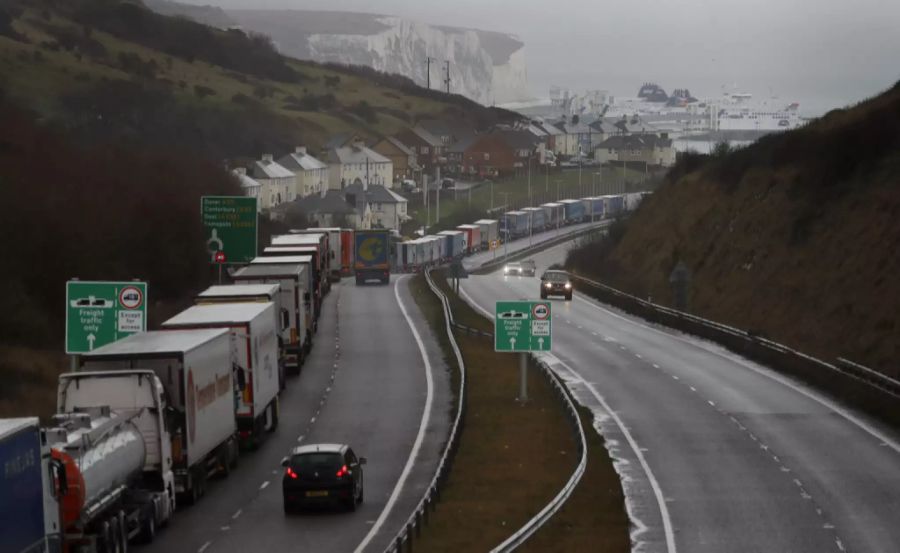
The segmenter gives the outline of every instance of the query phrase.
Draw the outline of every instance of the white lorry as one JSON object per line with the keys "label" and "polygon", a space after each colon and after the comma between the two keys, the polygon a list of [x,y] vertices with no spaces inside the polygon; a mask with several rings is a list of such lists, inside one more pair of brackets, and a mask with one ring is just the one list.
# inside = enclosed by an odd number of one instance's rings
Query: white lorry
{"label": "white lorry", "polygon": [[294,318],[293,298],[291,293],[283,293],[280,283],[260,283],[258,284],[242,284],[220,285],[211,286],[195,297],[195,304],[200,305],[218,303],[271,302],[275,305],[276,327],[279,332],[278,336],[279,354],[279,382],[280,390],[285,389],[285,368],[299,372],[299,368],[303,361],[303,355],[297,355],[297,346],[298,336],[303,337],[302,328],[297,328],[297,322]]}
{"label": "white lorry", "polygon": [[225,328],[230,330],[231,358],[234,362],[234,378],[240,393],[236,395],[232,413],[236,418],[238,434],[241,444],[253,447],[258,446],[266,431],[274,430],[278,423],[278,404],[279,382],[277,333],[275,323],[275,305],[270,302],[260,303],[224,303],[193,306],[161,324],[164,330]]}
{"label": "white lorry", "polygon": [[170,407],[167,420],[171,440],[176,492],[189,503],[195,502],[205,492],[207,477],[219,473],[227,475],[238,460],[237,431],[234,410],[236,393],[233,375],[234,362],[229,334],[226,329],[199,329],[193,330],[143,332],[104,346],[80,357],[82,371],[105,372],[140,369],[153,371],[162,383]]}
{"label": "white lorry", "polygon": [[235,282],[243,285],[262,284],[276,284],[280,285],[281,305],[287,308],[290,314],[289,329],[286,344],[286,366],[299,372],[306,357],[311,350],[316,326],[313,298],[310,292],[311,278],[311,257],[302,255],[299,260],[292,258],[281,258],[292,260],[284,263],[266,263],[252,264],[236,271],[232,276]]}

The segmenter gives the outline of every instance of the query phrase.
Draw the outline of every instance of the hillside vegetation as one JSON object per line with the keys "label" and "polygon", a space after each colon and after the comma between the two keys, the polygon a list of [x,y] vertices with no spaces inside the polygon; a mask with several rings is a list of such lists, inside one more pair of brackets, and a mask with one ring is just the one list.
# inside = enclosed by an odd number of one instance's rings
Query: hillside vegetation
{"label": "hillside vegetation", "polygon": [[174,146],[217,159],[255,157],[264,152],[283,152],[300,143],[316,147],[336,133],[355,132],[368,136],[395,132],[419,118],[444,116],[467,119],[480,128],[514,116],[510,113],[481,106],[464,98],[421,89],[404,77],[379,73],[371,69],[328,66],[286,58],[277,53],[268,38],[235,30],[223,31],[185,19],[156,14],[138,2],[119,0],[8,0],[0,5],[0,82],[11,99],[78,133],[81,139],[117,137],[143,144]]}
{"label": "hillside vegetation", "polygon": [[897,282],[900,264],[900,82],[891,89],[852,108],[835,110],[799,130],[765,137],[745,149],[712,156],[687,156],[671,171],[661,189],[646,200],[630,221],[614,230],[608,239],[571,254],[567,263],[574,270],[595,275],[616,287],[667,305],[673,300],[668,278],[676,263],[682,260],[693,274],[688,310],[705,317],[750,330],[829,360],[840,355],[900,378],[900,287]]}

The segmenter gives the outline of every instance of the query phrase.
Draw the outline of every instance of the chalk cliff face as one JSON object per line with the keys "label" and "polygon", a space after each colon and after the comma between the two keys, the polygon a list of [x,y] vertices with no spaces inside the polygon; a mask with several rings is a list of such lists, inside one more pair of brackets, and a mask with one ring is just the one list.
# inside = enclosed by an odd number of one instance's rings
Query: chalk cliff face
{"label": "chalk cliff face", "polygon": [[529,99],[524,44],[514,36],[495,32],[436,26],[397,17],[354,13],[286,10],[227,10],[228,16],[244,29],[269,35],[282,52],[298,58],[369,66],[379,70],[402,74],[424,86],[426,82],[426,58],[434,58],[431,67],[431,87],[445,89],[445,59],[450,61],[450,90],[484,104],[512,102]]}

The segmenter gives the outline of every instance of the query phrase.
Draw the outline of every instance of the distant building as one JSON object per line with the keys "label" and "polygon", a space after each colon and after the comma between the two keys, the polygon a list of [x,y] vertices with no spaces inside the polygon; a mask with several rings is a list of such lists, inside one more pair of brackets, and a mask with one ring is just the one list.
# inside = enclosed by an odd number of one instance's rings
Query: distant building
{"label": "distant building", "polygon": [[261,160],[255,161],[247,173],[261,185],[259,196],[260,209],[265,210],[270,209],[282,203],[292,201],[296,198],[295,189],[295,174],[273,160],[272,154],[263,154]]}
{"label": "distant building", "polygon": [[580,122],[574,123],[564,123],[561,128],[564,132],[563,139],[563,145],[559,153],[566,156],[588,155],[586,154],[591,151],[591,130],[586,124]]}
{"label": "distant building", "polygon": [[648,134],[626,135],[617,135],[609,138],[595,147],[594,154],[595,160],[601,163],[616,162],[639,162],[648,165],[667,167],[674,165],[676,156],[672,140],[664,132],[662,135]]}
{"label": "distant building", "polygon": [[284,220],[292,213],[299,213],[303,215],[312,227],[336,227],[356,229],[367,229],[371,227],[371,212],[367,204],[363,201],[359,205],[348,203],[343,192],[338,190],[326,190],[321,193],[298,199],[293,202],[280,205],[272,210],[273,218]]}
{"label": "distant building", "polygon": [[400,132],[395,135],[397,139],[417,155],[417,161],[424,171],[430,174],[434,172],[435,168],[442,164],[445,160],[444,153],[445,146],[442,141],[423,128],[417,126]]}
{"label": "distant building", "polygon": [[278,159],[278,164],[293,172],[295,176],[295,195],[300,198],[315,194],[319,194],[328,188],[329,169],[327,165],[308,153],[306,147],[298,146],[293,153],[288,154]]}
{"label": "distant building", "polygon": [[533,156],[539,142],[533,134],[525,130],[496,130],[489,133],[478,135],[466,150],[463,156],[463,162],[466,173],[486,177],[508,176],[522,173],[527,170],[527,165],[530,158],[536,164]]}
{"label": "distant building", "polygon": [[350,145],[332,149],[328,152],[329,176],[329,188],[340,190],[352,184],[369,185],[394,186],[393,165],[390,159],[372,150],[359,140]]}
{"label": "distant building", "polygon": [[247,175],[246,169],[242,167],[237,167],[232,172],[239,181],[244,196],[257,198],[257,210],[258,212],[262,210],[262,202],[260,197],[262,192],[262,184]]}
{"label": "distant building", "polygon": [[384,137],[372,146],[372,150],[388,158],[393,163],[393,175],[396,183],[404,179],[416,179],[417,173],[421,170],[417,163],[417,155],[409,148],[398,139],[394,137]]}
{"label": "distant building", "polygon": [[408,219],[407,199],[403,197],[384,186],[373,185],[366,188],[360,184],[354,184],[347,187],[342,191],[348,204],[359,205],[359,198],[364,198],[365,202],[371,213],[371,228],[383,228],[395,230],[399,230],[401,223]]}

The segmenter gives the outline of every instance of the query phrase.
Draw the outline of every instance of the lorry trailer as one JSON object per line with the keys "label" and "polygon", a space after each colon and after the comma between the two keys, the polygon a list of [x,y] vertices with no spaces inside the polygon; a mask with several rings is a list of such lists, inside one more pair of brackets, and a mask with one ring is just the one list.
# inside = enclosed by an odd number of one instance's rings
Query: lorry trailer
{"label": "lorry trailer", "polygon": [[189,308],[162,324],[163,330],[211,328],[225,328],[230,330],[235,360],[235,380],[240,391],[234,403],[238,434],[242,445],[257,447],[267,431],[274,430],[278,424],[279,369],[276,330],[274,324],[274,303],[233,303],[223,304],[197,305]]}
{"label": "lorry trailer", "polygon": [[[238,446],[234,407],[236,397],[241,391],[235,383],[231,340],[228,329],[198,329],[194,330],[150,331],[133,335],[80,356],[80,369],[87,372],[112,373],[116,371],[151,370],[161,382],[172,409],[167,413],[176,492],[189,503],[195,502],[205,491],[207,477],[219,473],[226,475],[237,462]],[[143,463],[143,451],[139,460]]]}
{"label": "lorry trailer", "polygon": [[371,230],[356,230],[354,237],[354,269],[357,286],[371,280],[377,280],[383,284],[388,284],[390,280],[390,232],[385,229],[373,229]]}

